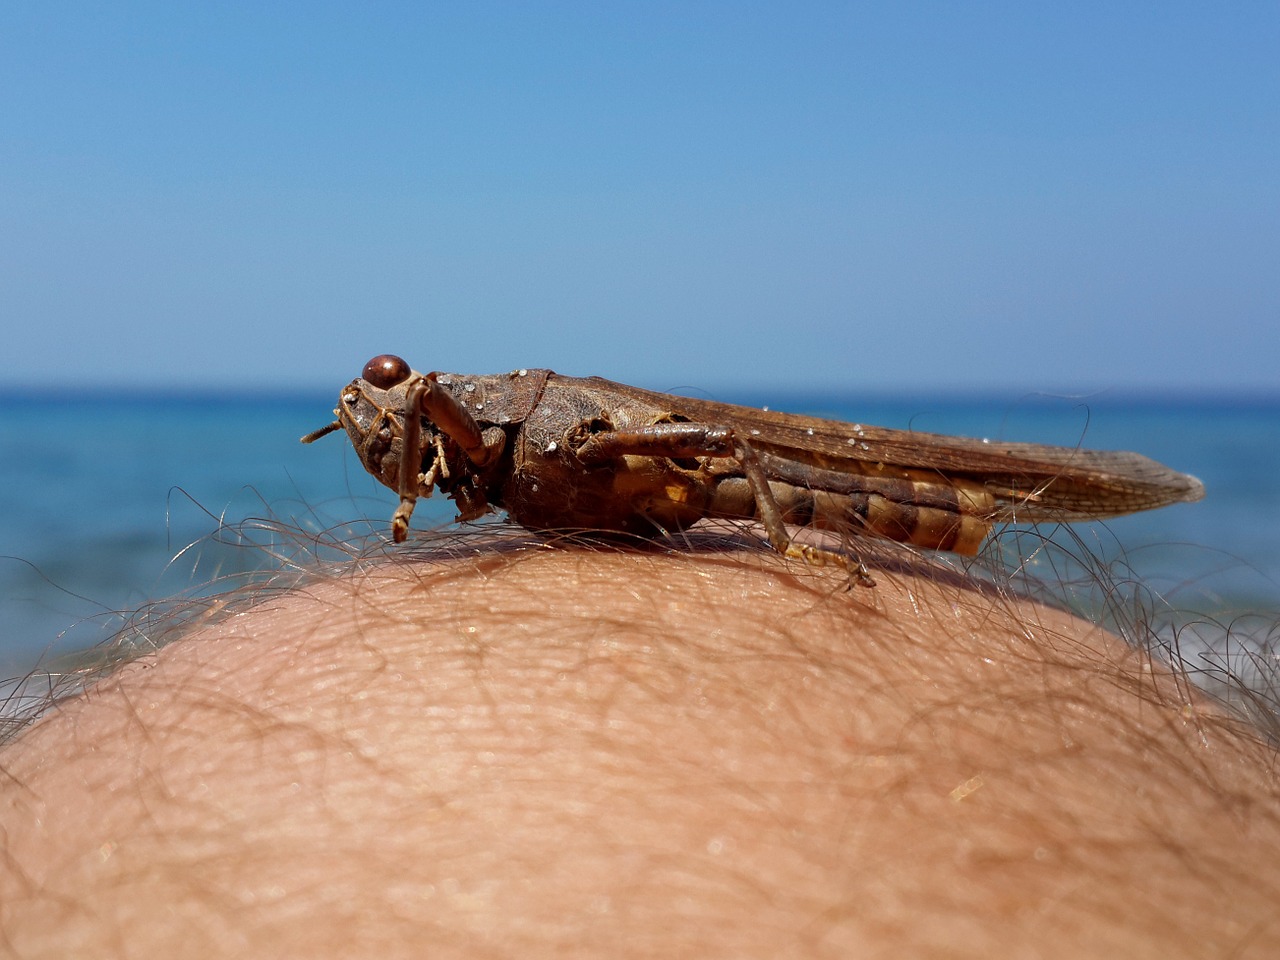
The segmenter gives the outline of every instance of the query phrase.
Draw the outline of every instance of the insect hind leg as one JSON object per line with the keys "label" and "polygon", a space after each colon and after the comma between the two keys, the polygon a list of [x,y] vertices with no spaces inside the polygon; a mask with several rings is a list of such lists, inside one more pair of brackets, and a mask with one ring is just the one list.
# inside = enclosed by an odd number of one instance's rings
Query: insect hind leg
{"label": "insect hind leg", "polygon": [[742,467],[755,502],[757,519],[763,524],[770,544],[778,552],[790,558],[803,560],[814,566],[834,565],[845,569],[860,586],[873,587],[875,583],[866,566],[860,559],[837,552],[810,545],[797,543],[787,531],[781,508],[771,489],[754,449],[745,440],[735,440],[734,455]]}
{"label": "insect hind leg", "polygon": [[837,552],[795,542],[787,531],[782,510],[770,487],[757,455],[749,443],[737,436],[731,427],[687,422],[663,422],[630,431],[604,431],[592,434],[575,447],[575,455],[586,464],[601,463],[622,456],[654,456],[675,459],[686,457],[710,457],[736,460],[745,474],[755,506],[754,516],[764,525],[768,542],[779,553],[792,559],[801,559],[814,566],[836,565],[849,572],[855,581],[864,586],[874,586],[874,581],[862,561]]}

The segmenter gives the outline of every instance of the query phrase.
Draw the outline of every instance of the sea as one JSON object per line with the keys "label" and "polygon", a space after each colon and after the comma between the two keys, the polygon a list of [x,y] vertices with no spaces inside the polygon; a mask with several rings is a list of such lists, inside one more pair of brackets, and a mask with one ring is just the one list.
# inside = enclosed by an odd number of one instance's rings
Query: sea
{"label": "sea", "polygon": [[[325,553],[305,546],[384,531],[396,498],[367,475],[342,432],[303,447],[297,439],[331,420],[337,391],[203,394],[73,392],[59,389],[8,391],[0,424],[0,479],[5,499],[0,521],[0,681],[70,658],[109,639],[132,614],[169,597],[215,592],[280,564],[294,565]],[[1203,501],[1046,533],[1078,557],[1082,551],[1132,584],[1141,582],[1146,600],[1201,622],[1243,625],[1267,658],[1280,607],[1280,396],[990,394],[867,396],[772,393],[744,389],[718,392],[712,399],[875,426],[1006,440],[1138,451],[1203,480],[1207,493]],[[452,523],[453,505],[440,497],[419,504],[415,527]],[[1021,566],[1051,582],[1062,570],[1029,547]]]}

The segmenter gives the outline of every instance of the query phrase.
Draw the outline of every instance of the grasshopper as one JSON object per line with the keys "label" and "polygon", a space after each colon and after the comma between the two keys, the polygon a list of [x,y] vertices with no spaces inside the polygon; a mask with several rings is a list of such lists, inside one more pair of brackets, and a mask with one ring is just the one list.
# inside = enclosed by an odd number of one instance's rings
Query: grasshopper
{"label": "grasshopper", "polygon": [[1081,521],[1125,514],[1203,497],[1202,482],[1138,454],[964,438],[851,424],[653,392],[595,377],[575,378],[533,368],[495,375],[421,374],[396,355],[381,355],[368,362],[362,375],[342,390],[333,422],[301,438],[304,444],[344,428],[367,471],[401,497],[392,519],[393,540],[404,542],[416,501],[438,488],[456,503],[462,523],[499,508],[528,529],[581,528],[653,537],[707,518],[758,520],[773,548],[787,556],[844,566],[865,586],[875,583],[859,559],[793,541],[788,524],[877,536],[923,548],[974,556],[994,525],[1002,522]]}

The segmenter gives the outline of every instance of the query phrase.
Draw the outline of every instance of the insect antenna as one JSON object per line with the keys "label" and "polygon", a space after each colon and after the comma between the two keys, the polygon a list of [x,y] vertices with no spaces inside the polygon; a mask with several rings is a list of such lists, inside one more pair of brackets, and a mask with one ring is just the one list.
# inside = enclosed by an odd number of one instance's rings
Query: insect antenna
{"label": "insect antenna", "polygon": [[304,444],[309,444],[321,438],[342,428],[342,423],[338,419],[329,424],[300,438],[300,442]]}

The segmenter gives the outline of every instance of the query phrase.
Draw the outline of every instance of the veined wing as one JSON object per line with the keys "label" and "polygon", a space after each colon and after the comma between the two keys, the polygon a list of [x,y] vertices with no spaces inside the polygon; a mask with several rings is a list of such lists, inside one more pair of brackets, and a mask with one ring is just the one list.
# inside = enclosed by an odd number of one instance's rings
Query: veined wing
{"label": "veined wing", "polygon": [[1205,488],[1197,478],[1171,469],[1141,454],[1121,451],[1100,451],[1026,443],[983,440],[846,423],[629,388],[656,406],[693,421],[730,426],[759,451],[825,471],[865,475],[968,480],[985,486],[1001,506],[992,519],[1051,520],[1083,520],[1120,515],[1203,498]]}

